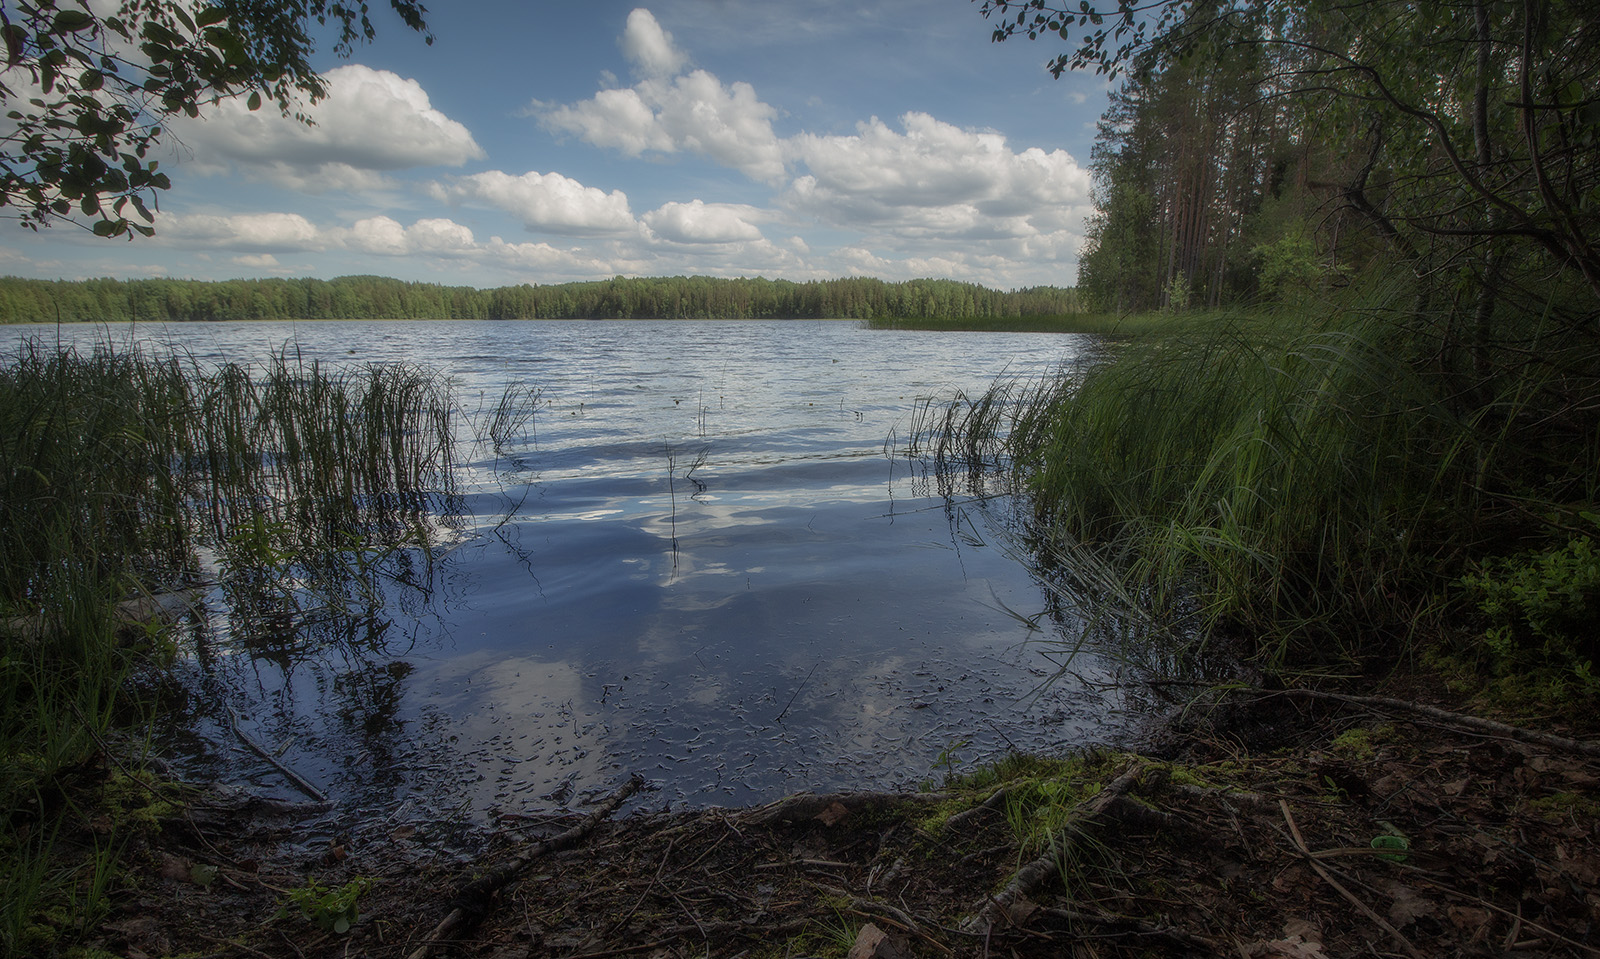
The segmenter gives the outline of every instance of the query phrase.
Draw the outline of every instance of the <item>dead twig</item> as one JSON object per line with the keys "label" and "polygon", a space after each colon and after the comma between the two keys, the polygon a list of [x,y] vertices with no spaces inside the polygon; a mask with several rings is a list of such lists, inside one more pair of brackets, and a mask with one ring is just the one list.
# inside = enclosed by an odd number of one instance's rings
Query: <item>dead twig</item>
{"label": "dead twig", "polygon": [[1094,911],[1054,907],[1039,909],[1040,913],[1058,918],[1070,923],[1090,924],[1099,927],[1105,927],[1109,934],[1163,939],[1184,947],[1216,955],[1222,955],[1221,947],[1216,940],[1169,927],[1155,925],[1135,918]]}
{"label": "dead twig", "polygon": [[599,807],[581,822],[549,840],[538,843],[506,863],[464,886],[452,901],[452,909],[407,958],[426,959],[434,945],[459,928],[477,921],[487,910],[486,902],[497,891],[511,882],[535,860],[550,853],[574,846],[588,835],[600,822],[611,814],[644,785],[643,778],[635,774]]}
{"label": "dead twig", "polygon": [[1280,807],[1297,850],[1324,880],[1365,915],[1394,938],[1413,959],[1423,959],[1422,955],[1411,942],[1390,923],[1379,915],[1334,878],[1308,848],[1299,831],[1286,800],[1280,800]]}
{"label": "dead twig", "polygon": [[842,792],[822,794],[798,793],[741,814],[736,818],[745,824],[766,825],[784,821],[797,822],[812,819],[822,819],[829,825],[849,815],[901,805],[934,805],[951,797],[945,793]]}

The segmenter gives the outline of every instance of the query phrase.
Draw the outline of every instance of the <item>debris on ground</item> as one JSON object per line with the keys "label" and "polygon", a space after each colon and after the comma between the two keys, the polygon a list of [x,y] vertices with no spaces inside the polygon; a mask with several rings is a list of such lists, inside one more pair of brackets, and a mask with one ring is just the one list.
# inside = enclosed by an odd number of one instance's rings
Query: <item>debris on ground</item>
{"label": "debris on ground", "polygon": [[1145,755],[1097,751],[1060,759],[1014,756],[927,793],[800,795],[752,809],[651,810],[637,780],[585,811],[504,829],[471,861],[431,851],[422,830],[403,825],[311,850],[296,842],[297,807],[249,802],[220,810],[199,799],[147,837],[117,895],[122,907],[100,927],[97,946],[130,959],[174,954],[292,959],[315,956],[423,957],[910,957],[1225,956],[1252,959],[1322,959],[1343,956],[1600,956],[1600,764],[1593,742],[1554,728],[1538,741],[1389,700],[1258,694],[1197,721],[1195,708]]}

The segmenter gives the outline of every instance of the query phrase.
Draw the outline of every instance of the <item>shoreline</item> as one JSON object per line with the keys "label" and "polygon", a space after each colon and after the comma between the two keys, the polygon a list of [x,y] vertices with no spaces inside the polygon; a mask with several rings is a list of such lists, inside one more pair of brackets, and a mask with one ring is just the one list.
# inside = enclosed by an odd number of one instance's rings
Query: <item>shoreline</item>
{"label": "shoreline", "polygon": [[[1051,955],[1092,940],[1108,955],[1332,956],[1357,954],[1452,955],[1491,941],[1514,952],[1582,956],[1600,952],[1600,898],[1584,880],[1600,871],[1599,743],[1570,736],[1534,742],[1456,711],[1434,688],[1416,711],[1388,701],[1291,691],[1264,692],[1195,706],[1143,752],[1099,752],[1058,759],[1018,756],[950,780],[936,793],[799,794],[760,807],[665,811],[641,793],[617,814],[637,784],[582,814],[501,824],[482,854],[467,861],[429,849],[430,837],[408,824],[374,823],[308,846],[301,837],[322,812],[249,800],[230,811],[195,802],[165,816],[129,864],[122,914],[108,918],[98,942],[127,956],[195,950],[208,955],[281,957],[345,953],[375,956],[535,955],[844,956],[858,940],[881,934],[912,956]],[[1372,847],[1380,836],[1400,836],[1403,852]]]}

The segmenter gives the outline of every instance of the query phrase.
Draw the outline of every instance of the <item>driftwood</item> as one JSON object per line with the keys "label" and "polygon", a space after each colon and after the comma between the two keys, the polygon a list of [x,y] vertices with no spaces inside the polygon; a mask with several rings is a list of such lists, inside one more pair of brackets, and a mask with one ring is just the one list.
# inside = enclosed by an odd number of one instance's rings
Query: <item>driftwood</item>
{"label": "driftwood", "polygon": [[316,802],[326,802],[327,797],[322,791],[284,764],[240,729],[238,713],[228,706],[230,725],[235,736],[253,752],[270,764],[293,785]]}
{"label": "driftwood", "polygon": [[780,822],[798,822],[819,818],[830,825],[846,816],[911,804],[935,805],[952,797],[946,793],[839,792],[821,794],[799,793],[750,810],[738,816],[741,822],[757,825],[769,825]]}
{"label": "driftwood", "polygon": [[1402,712],[1431,719],[1461,728],[1536,744],[1593,758],[1600,758],[1600,741],[1591,740],[1583,741],[1446,710],[1392,697],[1351,695],[1299,688],[1260,692],[1264,695],[1278,695],[1296,698],[1343,703],[1377,709]]}
{"label": "driftwood", "polygon": [[1113,808],[1126,801],[1126,794],[1144,770],[1143,763],[1134,762],[1095,795],[1077,805],[1055,839],[1060,848],[1053,848],[1020,868],[1003,890],[978,904],[974,915],[961,926],[964,932],[981,934],[1009,915],[1013,907],[1059,873],[1059,865],[1063,849],[1088,838],[1087,830],[1117,816]]}
{"label": "driftwood", "polygon": [[645,784],[643,778],[635,774],[601,805],[576,825],[549,839],[536,843],[509,861],[463,886],[451,902],[450,911],[410,955],[407,959],[426,959],[432,948],[446,936],[481,919],[488,909],[488,900],[502,888],[515,880],[528,866],[541,857],[574,846],[588,836],[600,822],[609,816]]}

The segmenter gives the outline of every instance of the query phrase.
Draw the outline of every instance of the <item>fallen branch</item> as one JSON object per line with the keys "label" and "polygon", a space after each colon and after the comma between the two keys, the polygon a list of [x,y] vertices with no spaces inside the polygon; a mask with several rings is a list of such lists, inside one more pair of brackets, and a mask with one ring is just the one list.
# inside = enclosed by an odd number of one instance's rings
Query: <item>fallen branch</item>
{"label": "fallen branch", "polygon": [[327,798],[323,792],[279,760],[253,739],[243,732],[239,725],[237,712],[230,706],[228,710],[231,728],[236,737],[252,751],[270,764],[294,786],[317,802],[326,802]]}
{"label": "fallen branch", "polygon": [[1328,701],[1408,713],[1429,718],[1463,728],[1541,745],[1594,758],[1600,758],[1600,741],[1583,741],[1446,710],[1422,704],[1390,697],[1353,695],[1298,688],[1264,692],[1268,695],[1282,695],[1297,698]]}
{"label": "fallen branch", "polygon": [[434,945],[459,928],[475,923],[487,912],[487,901],[499,890],[513,881],[538,858],[574,846],[585,838],[604,819],[610,815],[645,784],[643,778],[636,774],[612,794],[603,804],[571,828],[547,840],[539,842],[501,866],[463,886],[452,901],[450,911],[407,959],[425,959]]}
{"label": "fallen branch", "polygon": [[1018,901],[1029,896],[1047,881],[1058,874],[1063,851],[1073,843],[1087,838],[1086,829],[1098,825],[1110,816],[1113,807],[1125,800],[1128,791],[1145,769],[1142,763],[1132,761],[1127,768],[1093,796],[1074,807],[1065,824],[1059,831],[1051,849],[1020,868],[1003,890],[981,903],[976,914],[961,926],[963,931],[980,934],[1008,915]]}
{"label": "fallen branch", "polygon": [[1423,959],[1422,955],[1411,942],[1390,923],[1338,882],[1307,847],[1294,820],[1286,800],[1279,800],[1280,808],[1290,831],[1293,842],[1299,852],[1320,876],[1331,886],[1377,925],[1393,937],[1413,959]]}
{"label": "fallen branch", "polygon": [[848,901],[847,910],[863,917],[886,922],[928,943],[945,955],[953,956],[952,950],[926,931],[924,927],[942,928],[930,920],[920,920],[901,909],[883,902],[856,896],[844,889],[818,883],[816,887],[825,893]]}

